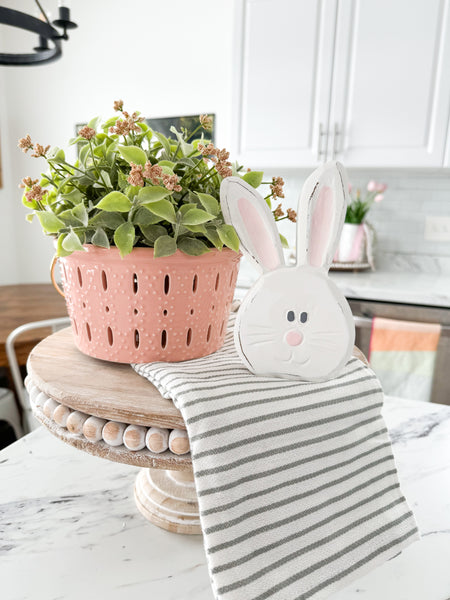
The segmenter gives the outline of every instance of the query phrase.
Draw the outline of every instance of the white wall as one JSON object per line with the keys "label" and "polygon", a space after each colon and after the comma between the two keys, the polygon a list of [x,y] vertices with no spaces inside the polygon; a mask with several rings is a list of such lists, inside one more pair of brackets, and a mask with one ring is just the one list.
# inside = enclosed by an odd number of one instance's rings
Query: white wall
{"label": "white wall", "polygon": [[[29,224],[24,219],[26,212],[20,201],[21,193],[17,186],[25,175],[37,176],[47,163],[42,159],[32,159],[17,150],[17,140],[28,132],[36,142],[64,147],[68,139],[73,136],[75,123],[85,121],[95,115],[112,116],[112,101],[122,98],[130,110],[140,110],[143,115],[156,117],[213,112],[217,114],[217,143],[223,147],[230,142],[229,128],[231,117],[231,77],[233,2],[229,0],[136,0],[126,3],[116,0],[78,0],[72,3],[72,17],[80,27],[70,34],[71,40],[64,43],[62,59],[53,63],[30,67],[0,67],[0,130],[5,187],[0,193],[4,223],[6,214],[6,235],[2,224],[0,239],[0,284],[19,282],[40,282],[49,280],[48,270],[52,252],[51,240],[43,236],[37,223]],[[3,28],[2,50],[20,45],[21,36],[27,49],[33,37],[11,28]],[[25,12],[30,9],[30,2],[25,0],[10,0],[1,4]],[[46,0],[45,5],[55,19],[57,0]]]}
{"label": "white wall", "polygon": [[0,226],[0,285],[19,282],[18,276],[16,244],[17,243],[14,233],[15,212],[14,207],[14,203],[19,201],[20,195],[17,194],[17,190],[12,191],[13,186],[13,182],[11,174],[10,137],[8,115],[6,108],[6,98],[3,92],[5,90],[3,73],[0,69],[0,155],[2,163],[3,186],[0,190],[0,213],[1,217]]}

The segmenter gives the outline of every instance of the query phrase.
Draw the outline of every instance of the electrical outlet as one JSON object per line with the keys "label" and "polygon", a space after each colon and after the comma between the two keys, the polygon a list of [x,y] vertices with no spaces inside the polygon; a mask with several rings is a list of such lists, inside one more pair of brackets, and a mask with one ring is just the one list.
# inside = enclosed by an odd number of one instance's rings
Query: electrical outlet
{"label": "electrical outlet", "polygon": [[427,216],[426,218],[424,238],[427,241],[445,241],[450,242],[450,217],[444,216]]}

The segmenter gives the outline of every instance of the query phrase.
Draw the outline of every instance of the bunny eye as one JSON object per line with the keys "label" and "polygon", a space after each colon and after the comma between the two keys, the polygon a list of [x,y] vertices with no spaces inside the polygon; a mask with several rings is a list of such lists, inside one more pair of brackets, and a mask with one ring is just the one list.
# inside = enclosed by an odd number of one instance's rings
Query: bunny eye
{"label": "bunny eye", "polygon": [[301,323],[305,323],[307,320],[308,316],[306,312],[302,312],[300,316],[300,319]]}
{"label": "bunny eye", "polygon": [[287,312],[287,320],[291,322],[295,320],[295,315],[294,311],[291,310]]}

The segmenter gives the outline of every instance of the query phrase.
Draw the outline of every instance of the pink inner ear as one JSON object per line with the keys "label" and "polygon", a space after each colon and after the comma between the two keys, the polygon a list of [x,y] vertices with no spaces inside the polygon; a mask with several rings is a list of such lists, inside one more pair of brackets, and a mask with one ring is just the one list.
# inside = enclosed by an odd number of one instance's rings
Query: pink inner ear
{"label": "pink inner ear", "polygon": [[262,218],[259,212],[248,199],[241,197],[238,201],[238,207],[248,235],[253,247],[252,249],[246,248],[250,251],[254,250],[255,257],[265,270],[273,270],[279,266],[280,262],[277,250],[274,246],[270,231],[266,227]]}
{"label": "pink inner ear", "polygon": [[326,261],[326,254],[329,247],[334,212],[333,207],[333,192],[330,187],[324,186],[320,191],[314,206],[310,224],[308,257],[308,262],[311,266],[318,267],[323,266]]}

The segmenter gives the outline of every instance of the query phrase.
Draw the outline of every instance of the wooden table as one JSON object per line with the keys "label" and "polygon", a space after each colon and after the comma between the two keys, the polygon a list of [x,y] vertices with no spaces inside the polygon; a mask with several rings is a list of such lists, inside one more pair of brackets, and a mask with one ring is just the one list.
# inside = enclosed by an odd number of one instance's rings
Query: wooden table
{"label": "wooden table", "polygon": [[[67,316],[67,311],[64,299],[57,293],[52,284],[21,284],[17,285],[0,286],[0,367],[7,367],[8,363],[5,348],[6,339],[10,332],[19,326],[29,322],[47,319]],[[32,349],[38,342],[49,334],[49,328],[30,331],[19,338],[15,346],[19,365],[25,365],[28,356]]]}

